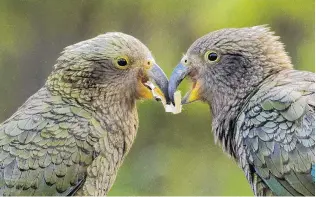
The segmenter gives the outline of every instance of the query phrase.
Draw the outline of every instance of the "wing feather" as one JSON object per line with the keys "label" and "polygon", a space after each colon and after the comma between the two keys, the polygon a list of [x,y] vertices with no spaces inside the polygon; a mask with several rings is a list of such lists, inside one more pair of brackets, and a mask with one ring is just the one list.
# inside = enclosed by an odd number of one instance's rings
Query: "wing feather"
{"label": "wing feather", "polygon": [[256,173],[272,191],[275,195],[315,195],[315,183],[311,174],[312,167],[315,163],[314,158],[314,150],[315,142],[314,138],[315,132],[315,119],[314,92],[315,94],[313,73],[295,71],[293,70],[281,74],[272,81],[265,83],[255,95],[250,100],[239,117],[236,130],[238,135],[242,136],[241,145],[247,149],[245,153],[250,165],[254,167]]}
{"label": "wing feather", "polygon": [[47,90],[43,88],[29,99],[22,107],[6,121],[0,124],[0,195],[66,195],[77,189],[82,183],[85,178],[85,174],[87,167],[92,161],[93,152],[92,145],[84,142],[91,138],[87,129],[92,125],[87,118],[91,117],[88,112],[64,102],[61,97],[51,96]]}

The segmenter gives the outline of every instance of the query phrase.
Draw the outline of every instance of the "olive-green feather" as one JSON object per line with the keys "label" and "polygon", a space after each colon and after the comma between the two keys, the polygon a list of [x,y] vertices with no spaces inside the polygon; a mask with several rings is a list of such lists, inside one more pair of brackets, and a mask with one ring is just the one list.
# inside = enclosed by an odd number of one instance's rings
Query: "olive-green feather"
{"label": "olive-green feather", "polygon": [[244,145],[247,150],[247,157],[249,162],[253,167],[255,172],[271,190],[274,195],[315,195],[315,183],[312,178],[311,169],[314,164],[314,150],[315,142],[314,138],[315,132],[315,106],[310,102],[314,97],[314,89],[310,88],[315,81],[309,80],[314,74],[292,70],[283,72],[271,79],[266,80],[259,89],[256,94],[252,96],[241,115],[239,117],[237,131],[242,136]]}
{"label": "olive-green feather", "polygon": [[[35,195],[40,196],[51,195],[55,196],[76,195],[84,195],[105,196],[113,185],[117,172],[127,153],[131,147],[136,135],[138,126],[138,119],[136,105],[136,101],[140,96],[139,87],[141,77],[147,76],[162,86],[165,93],[168,81],[161,69],[153,70],[159,66],[155,65],[150,69],[145,69],[144,64],[149,61],[154,63],[151,53],[147,47],[134,37],[122,33],[114,32],[100,35],[94,38],[66,47],[57,61],[43,88],[30,97],[12,116],[0,125],[0,195]],[[116,61],[123,56],[128,64],[125,69],[119,68]]]}
{"label": "olive-green feather", "polygon": [[[93,150],[91,145],[85,142],[89,136],[88,129],[89,123],[91,116],[89,112],[78,107],[69,105],[69,103],[63,102],[61,98],[51,96],[47,89],[43,88],[34,95],[10,118],[0,125],[0,134],[1,138],[0,155],[1,165],[0,174],[0,195],[8,195],[6,194],[14,195],[67,195],[75,185],[84,179],[84,173],[87,167],[92,161]],[[76,124],[80,125],[82,129],[76,136]],[[68,121],[75,119],[77,123],[72,123]],[[55,115],[61,115],[60,120]]]}

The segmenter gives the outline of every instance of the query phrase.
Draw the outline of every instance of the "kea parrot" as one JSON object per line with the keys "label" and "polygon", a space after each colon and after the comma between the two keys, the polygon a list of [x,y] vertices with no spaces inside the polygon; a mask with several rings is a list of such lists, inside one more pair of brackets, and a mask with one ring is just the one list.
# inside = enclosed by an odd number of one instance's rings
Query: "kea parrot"
{"label": "kea parrot", "polygon": [[136,106],[136,100],[144,98],[152,98],[152,92],[146,83],[150,81],[156,83],[158,92],[162,96],[168,92],[168,79],[162,70],[156,63],[149,49],[137,39],[129,35],[117,32],[110,32],[82,42],[66,47],[57,61],[44,86],[33,95],[8,119],[0,125],[0,195],[34,195],[38,196],[53,195],[85,195],[94,196],[107,194],[114,182],[119,168],[132,145],[138,129],[138,116]]}
{"label": "kea parrot", "polygon": [[170,78],[168,91],[171,101],[173,101],[173,95],[181,81],[187,76],[193,83],[191,90],[182,98],[182,104],[200,100],[209,104],[212,117],[212,129],[215,137],[215,141],[219,141],[225,151],[234,158],[244,172],[246,177],[252,188],[255,195],[278,195],[283,196],[300,195],[315,196],[315,161],[314,157],[315,139],[315,74],[310,72],[295,70],[279,38],[266,25],[246,28],[234,28],[224,29],[212,32],[198,39],[191,45],[186,53],[174,70]]}

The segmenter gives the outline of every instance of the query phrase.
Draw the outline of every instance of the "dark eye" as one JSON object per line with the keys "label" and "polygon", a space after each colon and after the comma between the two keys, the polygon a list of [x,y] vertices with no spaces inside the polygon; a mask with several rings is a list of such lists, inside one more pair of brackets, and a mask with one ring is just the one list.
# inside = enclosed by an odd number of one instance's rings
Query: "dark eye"
{"label": "dark eye", "polygon": [[218,55],[214,52],[212,52],[208,54],[208,60],[212,61],[216,61],[218,59]]}
{"label": "dark eye", "polygon": [[121,58],[117,60],[117,64],[120,66],[126,66],[127,64],[127,60],[123,58]]}

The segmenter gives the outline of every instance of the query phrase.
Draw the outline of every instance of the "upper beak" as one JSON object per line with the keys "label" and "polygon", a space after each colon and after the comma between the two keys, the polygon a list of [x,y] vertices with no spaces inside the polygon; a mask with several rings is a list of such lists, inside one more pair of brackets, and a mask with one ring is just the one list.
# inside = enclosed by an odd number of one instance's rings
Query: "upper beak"
{"label": "upper beak", "polygon": [[[174,94],[177,89],[177,88],[182,81],[190,72],[187,66],[185,66],[180,63],[176,66],[171,75],[169,83],[168,92],[171,101],[174,105]],[[182,100],[182,104],[186,104],[200,99],[200,89],[201,85],[200,85],[199,81],[194,81],[193,87],[191,91],[190,91],[184,96]]]}
{"label": "upper beak", "polygon": [[168,94],[172,103],[174,104],[174,94],[177,89],[177,88],[181,82],[188,74],[188,68],[180,63],[176,66],[171,75],[168,90]]}
{"label": "upper beak", "polygon": [[163,71],[157,64],[153,64],[153,66],[149,69],[147,70],[147,74],[150,80],[154,82],[157,85],[164,95],[163,95],[166,99],[167,104],[171,102],[170,101],[168,94],[168,79],[166,75]]}

